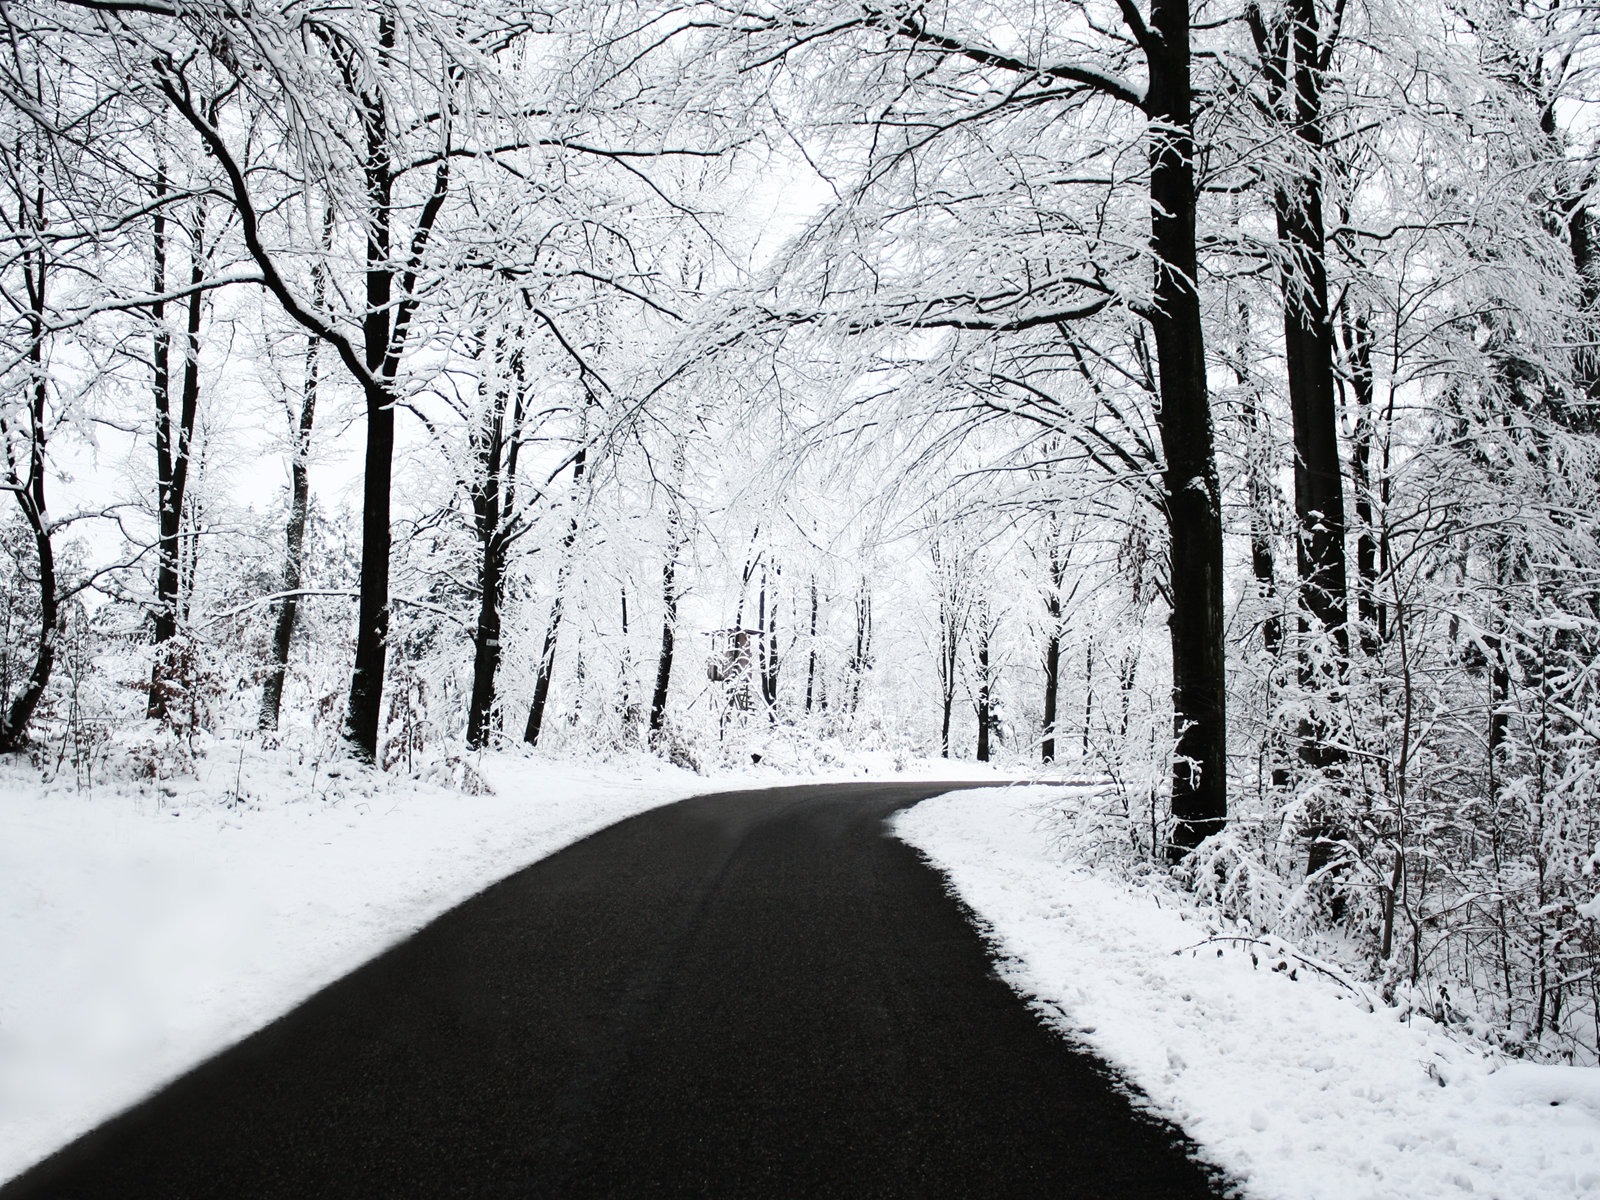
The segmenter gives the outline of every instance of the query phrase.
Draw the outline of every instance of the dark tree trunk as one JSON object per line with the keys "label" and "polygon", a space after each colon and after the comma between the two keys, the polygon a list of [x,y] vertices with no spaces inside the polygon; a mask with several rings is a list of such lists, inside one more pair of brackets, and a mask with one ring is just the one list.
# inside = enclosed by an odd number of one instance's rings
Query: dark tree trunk
{"label": "dark tree trunk", "polygon": [[496,695],[496,678],[501,656],[501,600],[503,596],[504,550],[497,537],[493,545],[486,547],[480,559],[479,585],[480,599],[478,619],[475,627],[473,681],[469,705],[467,739],[469,747],[476,749],[486,746],[493,731],[493,714]]}
{"label": "dark tree trunk", "polygon": [[1356,596],[1359,642],[1365,655],[1374,656],[1387,638],[1387,615],[1378,593],[1378,540],[1375,520],[1372,461],[1376,414],[1372,349],[1373,335],[1365,312],[1345,322],[1345,335],[1354,408],[1350,467],[1356,525]]}
{"label": "dark tree trunk", "polygon": [[[501,659],[501,610],[504,594],[505,570],[514,524],[516,472],[522,410],[520,346],[508,353],[504,336],[497,339],[491,361],[480,368],[480,395],[488,399],[474,440],[474,475],[469,486],[479,553],[479,611],[474,633],[473,679],[468,712],[467,742],[474,750],[486,746],[494,730],[498,669]],[[492,389],[484,387],[485,368],[496,377]],[[487,335],[479,339],[480,356],[487,341]]]}
{"label": "dark tree trunk", "polygon": [[[561,557],[550,611],[547,621],[536,677],[534,690],[524,731],[524,742],[530,746],[536,745],[541,734],[554,672],[560,632],[563,620],[565,595],[571,570],[573,550],[581,527],[581,518],[578,510],[579,494],[586,468],[587,446],[579,449],[573,461],[573,479],[572,500],[575,507],[560,548]],[[626,598],[624,593],[623,606],[624,634],[626,636]]]}
{"label": "dark tree trunk", "polygon": [[[28,249],[23,252],[23,269],[27,292],[29,333],[27,394],[28,398],[27,476],[17,477],[15,461],[8,456],[8,482],[33,538],[37,560],[40,613],[35,660],[26,684],[7,708],[0,710],[0,753],[13,753],[23,745],[27,730],[52,674],[61,621],[52,535],[48,524],[45,490],[46,412],[48,390],[44,351],[47,268],[42,250]],[[43,228],[44,196],[42,188],[34,196],[32,213],[23,202],[23,225]],[[9,435],[0,416],[0,439]]]}
{"label": "dark tree trunk", "polygon": [[773,702],[768,671],[767,596],[767,575],[764,569],[758,590],[756,663],[759,689],[764,704],[770,709]]}
{"label": "dark tree trunk", "polygon": [[1600,405],[1600,263],[1597,259],[1595,241],[1596,219],[1594,209],[1579,200],[1572,204],[1567,223],[1572,257],[1580,288],[1580,316],[1586,324],[1579,339],[1582,348],[1577,355],[1576,377],[1585,402],[1592,408],[1585,425],[1592,430],[1600,419],[1592,410]]}
{"label": "dark tree trunk", "polygon": [[363,760],[376,763],[389,621],[390,501],[395,425],[394,409],[388,389],[372,385],[366,389],[367,436],[365,457],[357,643],[348,704],[347,734],[356,755]]}
{"label": "dark tree trunk", "polygon": [[865,676],[871,665],[871,646],[873,625],[872,612],[872,597],[867,580],[863,578],[858,589],[855,603],[856,625],[855,647],[851,662],[851,675],[846,711],[854,715],[858,707]]}
{"label": "dark tree trunk", "polygon": [[677,558],[681,548],[676,519],[671,522],[670,538],[662,573],[663,618],[660,653],[649,718],[649,732],[653,741],[660,739],[665,727],[670,680],[674,653],[678,597],[676,580]]}
{"label": "dark tree trunk", "polygon": [[633,671],[629,641],[630,624],[626,587],[620,590],[620,622],[621,644],[619,659],[619,697],[618,708],[620,729],[624,742],[630,741],[635,722],[633,698]]}
{"label": "dark tree trunk", "polygon": [[[1304,765],[1342,790],[1346,749],[1337,742],[1330,715],[1346,682],[1349,647],[1345,519],[1335,397],[1334,336],[1328,297],[1321,181],[1323,52],[1315,0],[1288,0],[1284,21],[1269,29],[1256,9],[1251,14],[1253,31],[1264,66],[1269,100],[1293,135],[1303,161],[1297,164],[1292,183],[1279,186],[1273,194],[1278,237],[1285,262],[1281,277],[1288,391],[1293,425],[1300,621],[1299,681],[1315,704],[1299,730],[1299,756]],[[1343,817],[1326,806],[1310,816],[1309,870],[1314,873],[1332,863],[1335,839],[1344,836]],[[1331,656],[1314,653],[1311,642],[1319,636],[1331,639]]]}
{"label": "dark tree trunk", "polygon": [[563,615],[562,591],[565,586],[565,571],[558,572],[556,591],[547,620],[535,682],[524,732],[524,743],[535,747],[541,735],[552,682]]}
{"label": "dark tree trunk", "polygon": [[[356,648],[349,694],[346,733],[356,757],[368,762],[377,762],[388,630],[391,541],[390,519],[395,422],[395,380],[401,330],[392,323],[395,275],[392,259],[392,207],[394,176],[386,108],[381,92],[362,92],[365,144],[366,234],[365,310],[363,317],[364,394],[367,429],[364,463],[360,577]],[[378,57],[385,62],[397,43],[394,19],[387,14],[379,19]]]}
{"label": "dark tree trunk", "polygon": [[290,512],[285,532],[285,564],[282,579],[283,596],[279,603],[274,630],[271,664],[263,688],[258,727],[265,732],[279,728],[282,696],[298,610],[298,592],[304,581],[304,544],[309,512],[309,482],[308,457],[316,404],[316,340],[308,339],[305,389],[292,452]]}
{"label": "dark tree trunk", "polygon": [[1080,750],[1080,759],[1087,759],[1090,751],[1091,727],[1094,709],[1094,661],[1095,655],[1093,638],[1086,645],[1085,660],[1085,691],[1084,716]]}
{"label": "dark tree trunk", "polygon": [[942,593],[940,612],[940,651],[939,672],[942,710],[941,727],[941,757],[950,757],[950,737],[957,677],[960,632],[956,624],[957,618],[949,596]]}
{"label": "dark tree trunk", "polygon": [[814,576],[810,582],[810,610],[808,636],[807,678],[804,704],[806,713],[812,713],[817,671],[817,654],[816,645],[819,609],[818,589]]}
{"label": "dark tree trunk", "polygon": [[1289,396],[1293,422],[1301,607],[1321,630],[1332,637],[1340,657],[1348,653],[1345,519],[1335,393],[1335,344],[1328,298],[1321,177],[1322,137],[1322,48],[1314,0],[1288,0],[1288,28],[1281,33],[1275,64],[1268,69],[1269,91],[1275,91],[1305,159],[1291,186],[1277,188],[1274,198],[1279,240],[1287,263],[1281,277]]}
{"label": "dark tree trunk", "polygon": [[41,452],[31,466],[34,472],[21,489],[14,492],[34,540],[39,572],[39,630],[34,664],[26,683],[7,709],[0,713],[0,754],[14,752],[23,746],[28,726],[49,682],[53,669],[62,619],[51,535],[42,518],[45,513]]}
{"label": "dark tree trunk", "polygon": [[1057,731],[1061,649],[1063,628],[1062,619],[1064,603],[1063,592],[1068,564],[1062,544],[1062,533],[1059,518],[1052,510],[1048,524],[1049,554],[1047,587],[1044,595],[1047,625],[1047,633],[1044,660],[1044,685],[1041,752],[1043,764],[1053,763],[1057,755]]}
{"label": "dark tree trunk", "polygon": [[[282,583],[284,595],[278,605],[269,672],[263,686],[258,729],[273,732],[279,728],[282,697],[298,611],[298,592],[304,583],[304,543],[309,513],[309,457],[318,395],[321,339],[308,335],[305,355],[302,401],[291,449],[291,488],[289,520],[285,532],[285,561]],[[326,300],[326,266],[321,260],[312,267],[313,302],[319,309]],[[333,211],[330,203],[325,210],[323,230],[323,252],[329,252],[333,229]]]}
{"label": "dark tree trunk", "polygon": [[1057,708],[1059,685],[1061,638],[1059,630],[1060,609],[1059,598],[1047,600],[1047,614],[1051,622],[1051,632],[1047,639],[1044,661],[1044,682],[1042,760],[1044,764],[1054,763],[1056,756]]}
{"label": "dark tree trunk", "polygon": [[774,566],[772,574],[773,585],[769,602],[768,576],[764,570],[759,594],[758,627],[760,638],[757,651],[761,693],[770,716],[775,716],[778,694],[780,660],[777,631],[778,613],[777,583],[781,576],[781,567]]}
{"label": "dark tree trunk", "polygon": [[[197,207],[190,235],[190,293],[186,305],[184,356],[176,418],[172,410],[172,374],[170,334],[165,327],[165,303],[157,300],[151,315],[157,326],[153,344],[155,428],[157,467],[157,573],[155,606],[152,615],[152,638],[155,648],[147,704],[148,717],[167,720],[177,691],[185,685],[176,677],[182,669],[172,659],[171,644],[177,635],[183,603],[182,536],[187,486],[199,396],[199,358],[205,272],[204,209]],[[158,296],[166,290],[167,223],[163,208],[158,208],[154,220],[154,287]],[[161,205],[166,194],[165,176],[157,176],[156,203]]]}
{"label": "dark tree trunk", "polygon": [[[477,451],[478,473],[472,488],[475,527],[479,545],[479,612],[474,635],[474,660],[472,689],[469,704],[467,736],[468,747],[478,749],[486,745],[490,736],[496,693],[496,678],[501,656],[501,609],[507,548],[504,538],[505,513],[502,509],[502,456],[505,451],[506,394],[503,384],[492,399]],[[516,421],[510,436],[516,437]]]}
{"label": "dark tree trunk", "polygon": [[1150,79],[1145,108],[1150,124],[1152,243],[1156,263],[1152,320],[1159,376],[1160,430],[1165,458],[1165,508],[1170,532],[1171,632],[1176,749],[1172,786],[1172,858],[1179,859],[1223,827],[1227,816],[1226,712],[1220,487],[1215,464],[1213,427],[1207,391],[1203,329],[1197,291],[1196,204],[1188,0],[1152,0],[1147,51]]}
{"label": "dark tree trunk", "polygon": [[[1271,478],[1271,464],[1268,455],[1272,443],[1270,430],[1265,427],[1259,395],[1252,391],[1245,403],[1245,415],[1248,426],[1247,469],[1250,500],[1250,540],[1252,573],[1256,582],[1256,595],[1267,610],[1262,623],[1262,643],[1269,656],[1275,660],[1282,646],[1282,622],[1278,613],[1274,545],[1274,519],[1276,491]],[[1236,369],[1236,380],[1242,388],[1250,382],[1242,359],[1246,349],[1241,346],[1241,360]]]}
{"label": "dark tree trunk", "polygon": [[976,702],[977,732],[976,761],[985,762],[990,761],[991,741],[992,709],[991,705],[992,683],[990,672],[990,652],[991,628],[989,615],[986,611],[980,613],[976,650],[976,657],[978,672],[978,686]]}
{"label": "dark tree trunk", "polygon": [[768,699],[769,708],[775,711],[779,696],[780,662],[780,650],[778,636],[778,597],[781,580],[781,566],[775,566],[772,601],[768,614],[767,639],[767,661],[766,668]]}

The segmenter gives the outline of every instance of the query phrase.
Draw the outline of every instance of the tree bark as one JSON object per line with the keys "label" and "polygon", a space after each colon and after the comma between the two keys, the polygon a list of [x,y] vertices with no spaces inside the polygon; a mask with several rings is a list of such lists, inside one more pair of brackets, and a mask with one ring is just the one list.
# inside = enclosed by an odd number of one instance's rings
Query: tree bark
{"label": "tree bark", "polygon": [[[367,426],[364,466],[360,578],[357,639],[347,710],[346,733],[358,758],[372,763],[377,759],[389,619],[392,466],[395,435],[395,398],[389,366],[394,332],[391,323],[394,282],[391,221],[394,178],[386,107],[381,93],[372,90],[362,95],[365,142],[366,235],[365,309],[362,320],[364,361],[367,369],[363,389]],[[385,13],[379,20],[378,55],[385,62],[397,43],[393,17]]]}
{"label": "tree bark", "polygon": [[1047,531],[1049,542],[1048,585],[1044,595],[1047,625],[1047,633],[1044,660],[1044,686],[1041,751],[1042,762],[1047,765],[1055,762],[1062,634],[1063,591],[1068,563],[1062,549],[1060,520],[1052,509]]}
{"label": "tree bark", "polygon": [[1059,600],[1047,603],[1047,614],[1052,623],[1052,631],[1047,640],[1044,661],[1044,681],[1042,762],[1047,765],[1053,763],[1056,757],[1056,732],[1060,666],[1061,637],[1059,631]]}
{"label": "tree bark", "polygon": [[992,684],[990,671],[991,651],[990,641],[992,630],[989,615],[986,609],[979,612],[976,652],[978,675],[978,686],[976,703],[977,739],[975,757],[978,762],[990,761],[992,712],[991,704]]}
{"label": "tree bark", "polygon": [[1345,321],[1345,338],[1354,408],[1350,463],[1356,532],[1356,598],[1359,642],[1364,654],[1374,657],[1387,637],[1386,609],[1379,598],[1378,583],[1379,551],[1375,517],[1372,471],[1372,454],[1376,428],[1375,390],[1372,360],[1373,335],[1366,312]]}
{"label": "tree bark", "polygon": [[[1252,29],[1263,60],[1269,100],[1298,143],[1299,159],[1290,181],[1275,187],[1274,206],[1280,248],[1285,261],[1280,273],[1288,388],[1293,427],[1300,622],[1298,669],[1300,685],[1313,703],[1299,730],[1299,756],[1305,767],[1343,792],[1347,750],[1337,742],[1330,713],[1348,679],[1348,611],[1342,466],[1338,449],[1334,334],[1328,298],[1322,189],[1322,57],[1324,53],[1314,0],[1288,0],[1284,23],[1269,30],[1257,9],[1251,12]],[[1313,812],[1307,827],[1309,871],[1314,874],[1333,862],[1334,840],[1344,836],[1344,820],[1334,802]],[[1331,653],[1325,655],[1313,647],[1318,639],[1329,638]]]}
{"label": "tree bark", "polygon": [[[304,542],[309,513],[309,459],[319,386],[321,338],[308,334],[305,353],[301,409],[292,440],[290,468],[291,476],[290,516],[285,531],[285,558],[282,586],[285,594],[279,604],[275,623],[270,667],[263,689],[257,728],[271,732],[279,729],[283,689],[298,611],[298,592],[304,582]],[[326,298],[326,263],[320,260],[312,267],[312,300],[320,310]],[[330,252],[333,229],[333,210],[330,203],[324,210],[323,254]]]}
{"label": "tree bark", "polygon": [[501,605],[504,583],[505,547],[499,535],[497,512],[493,529],[485,540],[479,559],[479,611],[474,633],[474,657],[472,690],[470,695],[466,741],[470,748],[479,749],[487,745],[493,729],[492,716],[495,704],[497,671],[501,660]]}
{"label": "tree bark", "polygon": [[1151,126],[1150,168],[1151,240],[1155,263],[1153,328],[1159,377],[1159,425],[1165,459],[1165,509],[1170,533],[1171,633],[1176,750],[1173,766],[1171,809],[1174,822],[1169,856],[1178,861],[1224,826],[1227,815],[1226,711],[1220,486],[1215,464],[1213,427],[1206,385],[1204,338],[1197,289],[1196,201],[1190,56],[1190,21],[1187,0],[1153,0],[1146,49],[1151,74],[1145,107]]}
{"label": "tree bark", "polygon": [[1275,660],[1282,646],[1282,623],[1278,612],[1274,545],[1276,500],[1276,489],[1272,480],[1272,436],[1262,414],[1262,398],[1258,389],[1252,386],[1248,361],[1253,342],[1247,304],[1241,301],[1236,314],[1242,330],[1234,372],[1236,383],[1249,392],[1243,403],[1247,427],[1247,473],[1250,502],[1250,540],[1252,573],[1255,580],[1257,597],[1267,609],[1262,625],[1262,647]]}
{"label": "tree bark", "polygon": [[[172,659],[170,646],[179,629],[184,579],[181,556],[184,513],[199,395],[199,361],[205,270],[205,210],[197,202],[190,234],[190,293],[187,300],[183,368],[180,381],[176,421],[172,410],[172,377],[170,333],[165,326],[165,302],[158,300],[152,307],[152,318],[156,323],[152,359],[154,367],[155,446],[157,461],[157,580],[155,606],[152,615],[152,638],[155,648],[147,700],[147,717],[169,720],[173,700],[186,683],[174,677],[182,670]],[[153,283],[157,296],[166,290],[167,222],[164,206],[167,184],[164,174],[158,174],[153,223],[154,258]]]}
{"label": "tree bark", "polygon": [[676,578],[677,560],[681,548],[676,518],[671,523],[670,538],[662,572],[663,620],[658,666],[649,718],[649,732],[653,741],[659,741],[665,729],[670,680],[674,654],[678,598]]}
{"label": "tree bark", "polygon": [[867,580],[863,576],[858,589],[855,603],[856,625],[855,647],[851,662],[851,674],[847,705],[847,711],[852,715],[857,711],[866,674],[871,665],[871,649],[873,625],[872,598]]}
{"label": "tree bark", "polygon": [[356,650],[349,695],[346,731],[355,754],[365,761],[376,762],[389,621],[390,509],[395,422],[392,399],[386,388],[373,386],[365,389],[368,427],[364,463],[363,503]]}
{"label": "tree bark", "polygon": [[[34,664],[26,683],[7,709],[0,710],[0,753],[12,753],[24,746],[27,730],[52,674],[61,619],[52,533],[48,523],[45,483],[47,377],[44,358],[47,267],[43,248],[33,247],[23,252],[23,271],[27,293],[29,336],[27,393],[28,397],[27,474],[21,478],[9,453],[9,434],[0,415],[0,437],[8,445],[7,480],[33,538],[37,559],[40,614]],[[23,226],[44,227],[44,191],[40,187],[33,198],[31,214],[27,200],[22,204]]]}
{"label": "tree bark", "polygon": [[[679,596],[677,576],[678,560],[685,543],[684,521],[678,492],[669,495],[666,535],[666,550],[662,570],[663,619],[658,663],[649,716],[648,733],[651,744],[659,747],[665,738],[670,681],[674,655]],[[673,475],[674,487],[681,485],[686,467],[686,448],[680,441],[674,452]],[[750,575],[747,567],[746,582]]]}
{"label": "tree bark", "polygon": [[[516,469],[522,411],[519,348],[508,352],[503,330],[486,364],[481,361],[488,341],[486,333],[479,337],[479,390],[485,404],[472,440],[474,474],[468,484],[478,548],[479,613],[474,632],[473,679],[468,711],[467,742],[475,750],[484,747],[493,733],[498,669],[501,659],[501,613],[515,499]],[[486,374],[494,380],[486,387]]]}
{"label": "tree bark", "polygon": [[809,587],[810,609],[808,639],[807,675],[804,706],[807,713],[813,712],[813,707],[818,661],[816,645],[819,610],[819,600],[816,580],[813,575]]}
{"label": "tree bark", "polygon": [[[546,626],[532,699],[524,733],[524,741],[529,745],[536,745],[541,734],[553,675],[560,630],[563,619],[565,594],[571,568],[572,553],[580,528],[580,517],[576,507],[586,467],[587,446],[579,448],[573,463],[573,501],[575,508],[561,545],[561,556],[551,608]],[[626,598],[624,593],[623,606],[624,628],[626,624]]]}
{"label": "tree bark", "polygon": [[779,669],[779,651],[777,633],[777,582],[781,577],[781,567],[774,566],[772,572],[771,602],[769,606],[768,574],[764,568],[758,602],[758,625],[759,637],[757,653],[759,678],[762,697],[770,716],[775,718],[778,695]]}

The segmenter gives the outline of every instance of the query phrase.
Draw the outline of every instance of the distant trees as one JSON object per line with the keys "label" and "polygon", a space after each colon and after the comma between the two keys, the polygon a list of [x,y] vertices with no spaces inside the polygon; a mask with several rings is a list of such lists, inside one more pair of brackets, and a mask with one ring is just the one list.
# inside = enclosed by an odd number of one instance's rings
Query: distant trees
{"label": "distant trees", "polygon": [[[308,485],[305,470],[325,349],[364,397],[366,435],[355,646],[346,728],[356,752],[371,760],[377,752],[390,606],[393,478],[399,414],[415,403],[454,337],[438,306],[490,285],[535,297],[516,336],[562,336],[563,283],[579,282],[587,302],[649,308],[654,250],[630,233],[629,218],[590,186],[582,203],[569,194],[602,176],[632,210],[698,216],[671,196],[679,181],[651,179],[650,165],[719,156],[724,148],[716,134],[695,145],[692,121],[677,121],[689,144],[673,145],[663,131],[678,112],[676,70],[654,65],[676,50],[641,34],[626,52],[597,5],[536,22],[508,10],[424,9],[391,0],[356,12],[111,2],[24,4],[6,17],[13,34],[73,45],[101,76],[73,78],[146,116],[117,170],[146,197],[128,223],[107,222],[86,240],[95,254],[136,250],[150,264],[147,284],[118,298],[118,309],[147,319],[156,452],[155,595],[150,607],[156,653],[147,711],[163,719],[174,670],[164,664],[184,613],[181,542],[192,481],[209,299],[217,289],[253,282],[310,339],[291,464],[290,515],[276,633],[258,722],[275,726],[298,602]],[[54,122],[60,107],[43,102],[17,106],[18,130],[73,142]],[[473,743],[483,739],[494,667],[484,662],[470,722]],[[575,73],[566,67],[603,39],[622,60]],[[500,568],[503,534],[489,530],[488,566]],[[519,443],[514,435],[505,447],[514,464]],[[493,488],[477,498],[494,509]]]}

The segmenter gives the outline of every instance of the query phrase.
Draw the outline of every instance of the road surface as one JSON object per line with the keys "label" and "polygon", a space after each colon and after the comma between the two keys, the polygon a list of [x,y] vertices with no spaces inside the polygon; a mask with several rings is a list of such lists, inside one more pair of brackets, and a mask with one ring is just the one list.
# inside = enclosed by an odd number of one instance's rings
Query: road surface
{"label": "road surface", "polygon": [[582,841],[495,885],[280,1019],[0,1189],[0,1200],[381,1197],[1037,1197],[1155,1200],[1223,1195],[1225,1186],[1192,1161],[1178,1133],[1142,1114],[1104,1068],[1048,1031],[992,972],[981,940],[936,872],[882,830],[886,816],[952,785],[851,783],[705,796],[648,812]]}

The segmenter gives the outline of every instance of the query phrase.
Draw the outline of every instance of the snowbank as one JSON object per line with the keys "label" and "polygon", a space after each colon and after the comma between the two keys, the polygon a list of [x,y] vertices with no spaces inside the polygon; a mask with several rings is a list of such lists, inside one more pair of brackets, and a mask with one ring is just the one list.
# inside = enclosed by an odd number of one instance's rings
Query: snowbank
{"label": "snowbank", "polygon": [[1600,1069],[1498,1063],[1427,1022],[1405,1023],[1285,954],[1242,942],[1212,942],[1201,918],[1168,893],[1134,890],[1061,860],[1038,813],[1060,790],[1034,787],[955,794],[925,802],[897,818],[896,832],[947,874],[955,890],[987,926],[1003,960],[1002,975],[1063,1033],[1113,1064],[1201,1146],[1203,1155],[1242,1182],[1246,1196],[1290,1200],[1404,1200],[1489,1196],[1504,1200],[1551,1200],[1600,1194]]}

